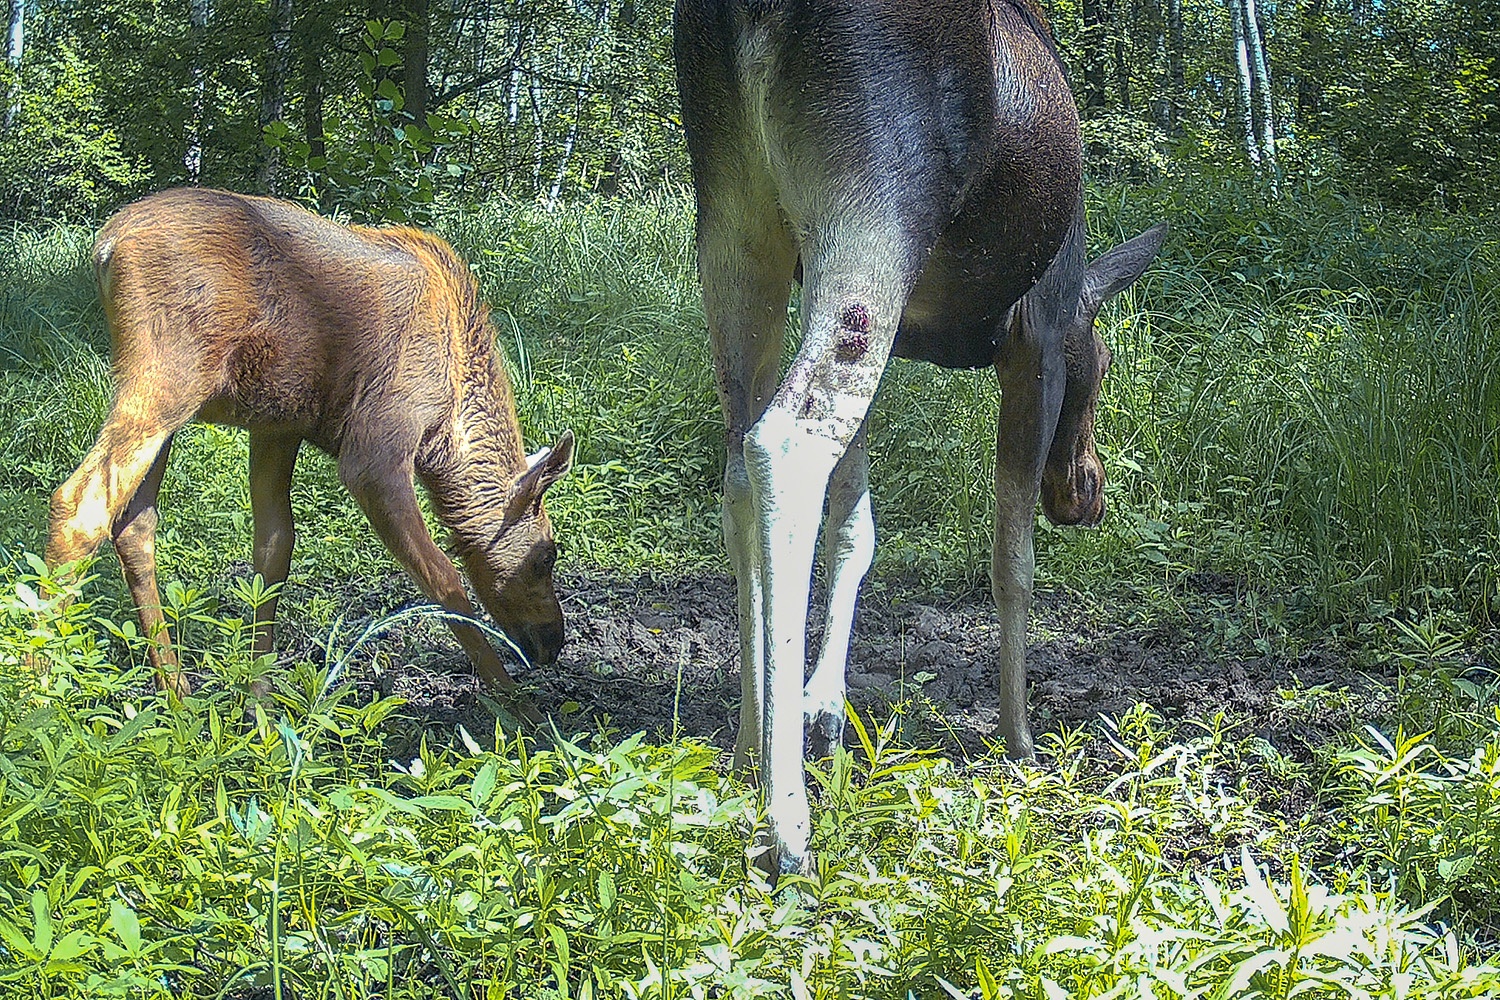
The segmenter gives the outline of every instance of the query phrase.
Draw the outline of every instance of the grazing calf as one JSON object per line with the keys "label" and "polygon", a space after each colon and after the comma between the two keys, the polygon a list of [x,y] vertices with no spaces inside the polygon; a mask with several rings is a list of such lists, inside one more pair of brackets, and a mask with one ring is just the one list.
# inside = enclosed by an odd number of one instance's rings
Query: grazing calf
{"label": "grazing calf", "polygon": [[[953,368],[995,367],[1003,392],[998,434],[992,583],[1003,632],[999,730],[1012,756],[1033,753],[1026,712],[1025,629],[1033,578],[1032,522],[1038,497],[1053,522],[1093,525],[1102,517],[1104,474],[1093,445],[1094,410],[1109,353],[1093,330],[1101,303],[1133,282],[1153,259],[1165,230],[1160,225],[1086,265],[1078,114],[1048,29],[1027,0],[677,0],[674,53],[696,192],[699,268],[728,437],[723,514],[726,542],[738,584],[743,699],[736,757],[741,766],[758,750],[770,824],[770,846],[762,859],[772,874],[806,867],[809,821],[802,760],[804,723],[818,741],[837,741],[843,729],[845,665],[855,597],[875,550],[863,421],[891,354]],[[813,674],[804,689],[809,578],[825,500],[824,552],[829,576],[827,627]],[[777,384],[790,285],[800,271],[804,342]]]}
{"label": "grazing calf", "polygon": [[[160,685],[184,694],[188,687],[163,624],[154,554],[157,497],[174,432],[193,418],[248,428],[254,567],[270,584],[286,580],[295,538],[289,492],[295,459],[304,440],[337,457],[339,473],[379,536],[430,599],[461,615],[474,614],[461,577],[427,532],[414,489],[414,478],[426,487],[439,520],[450,529],[480,603],[531,659],[550,664],[564,642],[562,613],[552,585],[556,546],[542,503],[544,491],[571,467],[572,433],[527,465],[512,392],[475,281],[463,261],[440,238],[411,229],[346,228],[286,202],[205,189],[175,189],[143,199],[116,213],[99,235],[92,258],[110,332],[117,389],[113,407],[90,454],[53,496],[46,559],[49,568],[83,558],[111,536],[144,630],[157,639],[149,653]],[[480,630],[455,622],[451,628],[485,682],[508,691],[515,683]],[[271,651],[275,599],[256,610],[256,651]]]}

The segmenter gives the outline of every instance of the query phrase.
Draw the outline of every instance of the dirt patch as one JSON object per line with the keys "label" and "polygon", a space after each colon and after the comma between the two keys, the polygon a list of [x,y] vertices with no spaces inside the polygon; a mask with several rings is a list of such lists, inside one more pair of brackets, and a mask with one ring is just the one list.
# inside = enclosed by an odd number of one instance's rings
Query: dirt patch
{"label": "dirt patch", "polygon": [[[1206,580],[1199,592],[1211,599],[1184,603],[1168,619],[1105,606],[1075,593],[1041,592],[1033,606],[1028,654],[1032,718],[1038,732],[1092,725],[1144,701],[1170,719],[1212,721],[1215,716],[1267,738],[1280,752],[1301,758],[1352,722],[1351,705],[1366,716],[1389,698],[1387,682],[1331,652],[1304,652],[1295,658],[1256,651],[1253,642],[1225,643],[1224,617],[1253,626],[1253,615],[1220,594],[1219,580]],[[558,663],[521,674],[542,711],[553,713],[565,733],[609,728],[623,735],[643,729],[653,738],[688,735],[731,748],[738,722],[739,678],[734,582],[726,574],[665,578],[593,575],[560,581],[570,638]],[[862,595],[850,652],[850,700],[883,719],[890,705],[905,705],[905,737],[962,754],[982,750],[996,723],[998,619],[985,591],[936,595],[877,580]],[[490,732],[489,714],[467,662],[439,625],[418,620],[395,624],[379,641],[375,655],[355,657],[350,677],[365,692],[376,688],[408,699],[407,718],[432,726],[467,725],[472,733]],[[813,609],[809,642],[813,648],[821,628],[821,610]],[[393,575],[382,590],[408,589],[405,578]]]}

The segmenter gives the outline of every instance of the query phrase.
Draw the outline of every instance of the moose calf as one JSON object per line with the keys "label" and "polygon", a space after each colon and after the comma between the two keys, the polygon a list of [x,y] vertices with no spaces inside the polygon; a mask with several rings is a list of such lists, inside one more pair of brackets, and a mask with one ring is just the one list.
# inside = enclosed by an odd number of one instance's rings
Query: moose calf
{"label": "moose calf", "polygon": [[[157,499],[174,432],[193,419],[248,428],[254,569],[270,584],[287,578],[294,541],[289,481],[303,440],[337,458],[339,474],[384,543],[430,599],[463,616],[474,613],[459,573],[430,537],[419,508],[413,480],[426,488],[439,520],[453,532],[461,561],[485,610],[533,661],[551,663],[564,642],[563,618],[552,580],[557,546],[542,501],[546,489],[569,470],[574,449],[571,431],[528,462],[509,384],[477,286],[466,265],[442,239],[413,229],[344,227],[284,201],[186,187],[162,192],[127,206],[107,222],[92,256],[111,339],[117,396],[93,449],[52,498],[46,561],[50,569],[89,556],[107,536],[112,538],[142,626],[156,640],[149,653],[159,685],[183,694],[190,690],[166,632],[157,585],[154,551]],[[486,683],[508,691],[516,686],[498,655],[478,629],[456,621],[450,627]],[[256,609],[256,652],[271,651],[275,599]]]}

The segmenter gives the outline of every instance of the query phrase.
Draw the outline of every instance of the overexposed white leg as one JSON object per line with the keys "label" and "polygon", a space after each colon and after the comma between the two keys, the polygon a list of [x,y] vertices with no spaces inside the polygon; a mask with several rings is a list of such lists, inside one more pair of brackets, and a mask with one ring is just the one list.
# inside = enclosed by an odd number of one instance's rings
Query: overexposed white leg
{"label": "overexposed white leg", "polygon": [[816,664],[804,690],[804,713],[811,751],[815,755],[824,755],[841,740],[845,718],[847,657],[859,588],[873,560],[875,548],[875,529],[869,490],[869,462],[865,430],[863,426],[834,471],[828,488],[828,512],[824,530],[824,559],[828,580],[825,631]]}
{"label": "overexposed white leg", "polygon": [[764,612],[767,672],[762,734],[763,775],[770,828],[773,872],[800,871],[806,869],[810,822],[803,772],[803,683],[806,643],[806,621],[812,565],[826,486],[840,453],[841,443],[815,434],[782,410],[769,411],[745,439],[746,461],[759,514],[764,572]]}
{"label": "overexposed white leg", "polygon": [[732,443],[726,466],[722,515],[724,535],[730,561],[736,580],[740,646],[741,695],[739,728],[736,737],[733,765],[736,771],[744,774],[750,767],[753,755],[759,752],[762,740],[762,715],[764,708],[764,661],[763,572],[761,560],[761,535],[740,440]]}
{"label": "overexposed white leg", "polygon": [[[874,225],[824,230],[820,242],[804,246],[803,343],[769,408],[746,437],[745,456],[762,535],[766,676],[762,739],[770,844],[767,866],[772,873],[806,870],[808,862],[809,821],[803,762],[806,626],[813,557],[830,477],[859,434],[888,358],[913,276],[902,276],[896,262],[904,258],[888,231]],[[837,502],[840,507],[851,504],[845,492]]]}

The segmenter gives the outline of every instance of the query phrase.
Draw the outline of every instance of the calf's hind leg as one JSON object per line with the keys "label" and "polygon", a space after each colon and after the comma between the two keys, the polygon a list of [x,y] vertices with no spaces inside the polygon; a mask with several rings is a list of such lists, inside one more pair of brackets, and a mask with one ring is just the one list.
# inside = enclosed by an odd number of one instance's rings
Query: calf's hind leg
{"label": "calf's hind leg", "polygon": [[114,536],[126,580],[144,628],[160,640],[149,655],[156,672],[158,686],[184,693],[188,688],[179,671],[176,656],[165,636],[155,580],[154,539],[156,516],[155,504],[171,435],[189,419],[196,408],[189,400],[167,414],[153,413],[151,403],[123,386],[92,449],[72,475],[52,496],[45,558],[49,570],[91,556],[106,537]]}

